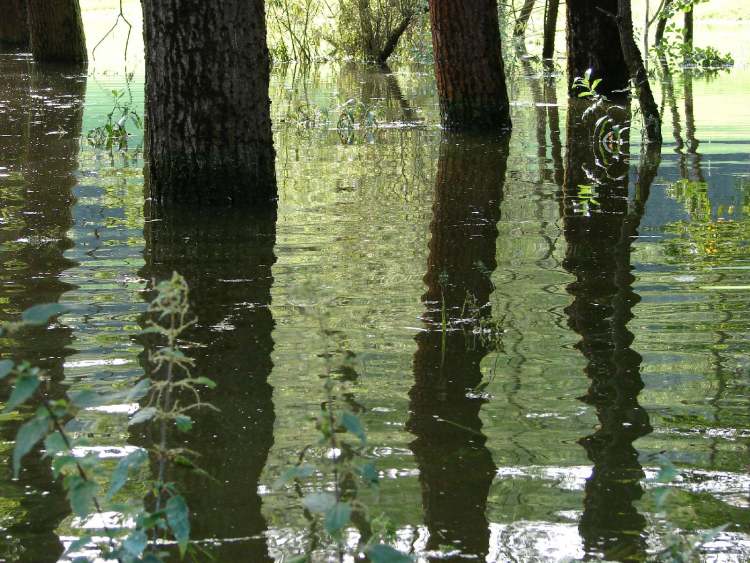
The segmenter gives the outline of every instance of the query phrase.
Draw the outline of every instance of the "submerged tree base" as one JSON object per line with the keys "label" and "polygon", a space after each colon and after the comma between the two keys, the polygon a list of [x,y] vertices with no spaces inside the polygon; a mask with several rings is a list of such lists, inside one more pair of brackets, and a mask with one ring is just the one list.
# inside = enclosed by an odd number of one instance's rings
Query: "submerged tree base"
{"label": "submerged tree base", "polygon": [[273,147],[263,146],[248,147],[241,158],[230,159],[217,157],[211,161],[203,161],[183,156],[169,158],[152,156],[146,167],[146,181],[148,188],[148,194],[157,205],[183,204],[187,205],[236,206],[248,206],[260,208],[273,208],[276,204],[275,156]]}

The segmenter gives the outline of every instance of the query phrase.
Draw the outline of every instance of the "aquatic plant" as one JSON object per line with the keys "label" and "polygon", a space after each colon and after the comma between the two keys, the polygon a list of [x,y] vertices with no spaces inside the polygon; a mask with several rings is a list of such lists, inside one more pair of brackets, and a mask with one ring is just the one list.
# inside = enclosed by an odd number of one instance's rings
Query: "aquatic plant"
{"label": "aquatic plant", "polygon": [[[190,413],[196,409],[211,406],[201,400],[200,388],[216,386],[211,379],[191,375],[193,360],[183,353],[181,340],[184,331],[196,321],[190,318],[187,286],[184,279],[176,274],[155,286],[156,295],[148,308],[149,319],[143,333],[157,339],[160,343],[149,355],[150,371],[132,386],[104,393],[84,388],[69,394],[66,398],[51,399],[46,388],[47,377],[44,371],[25,362],[0,361],[0,378],[13,378],[14,386],[3,412],[11,412],[26,404],[39,404],[31,419],[18,429],[13,454],[13,472],[18,477],[23,459],[39,442],[43,442],[44,457],[48,459],[54,476],[62,481],[73,514],[84,522],[99,522],[104,535],[85,534],[70,545],[65,553],[77,563],[105,558],[125,562],[143,561],[156,562],[166,560],[168,543],[175,542],[182,558],[191,548],[189,510],[186,502],[174,483],[167,480],[167,467],[177,465],[201,473],[184,448],[169,446],[168,437],[173,426],[180,432],[189,432],[193,423]],[[104,460],[95,453],[81,454],[88,445],[86,439],[72,431],[68,423],[86,409],[131,402],[141,400],[141,407],[129,421],[130,426],[148,423],[155,425],[158,437],[150,448],[138,448],[121,459],[112,472]],[[46,326],[51,319],[66,311],[60,304],[42,304],[25,311],[20,321],[2,326],[0,333],[24,331],[32,327]],[[131,476],[146,466],[151,459],[157,474],[144,480],[141,472],[138,481],[147,493],[146,502],[135,506],[116,501],[120,492],[128,485]],[[106,515],[112,512],[118,515],[113,519]]]}
{"label": "aquatic plant", "polygon": [[141,117],[133,108],[133,100],[130,94],[129,85],[133,78],[133,73],[126,73],[126,89],[114,89],[110,91],[113,105],[106,117],[106,122],[102,125],[88,131],[86,138],[90,146],[109,151],[126,151],[128,147],[128,139],[130,135],[127,128],[129,122],[138,129],[143,129],[143,122]]}
{"label": "aquatic plant", "polygon": [[657,516],[661,522],[660,539],[661,545],[659,550],[655,555],[654,561],[669,563],[691,563],[700,560],[701,549],[715,538],[730,525],[724,524],[697,534],[687,534],[672,524],[669,518],[670,511],[669,499],[673,491],[671,487],[680,477],[679,471],[665,455],[658,456],[659,472],[653,481],[657,486],[653,493],[655,502]]}
{"label": "aquatic plant", "polygon": [[[304,553],[292,560],[296,563],[312,562],[314,551],[321,549],[332,551],[336,561],[342,562],[347,554],[356,558],[365,556],[374,563],[406,563],[412,561],[411,557],[388,544],[395,539],[395,529],[384,514],[374,515],[373,510],[361,497],[362,489],[378,490],[379,474],[367,450],[367,433],[359,414],[366,409],[355,400],[351,387],[359,378],[355,363],[357,355],[347,348],[343,334],[329,328],[326,313],[318,306],[300,308],[302,312],[316,319],[323,349],[320,355],[323,361],[322,371],[319,375],[323,385],[323,400],[314,424],[321,438],[316,444],[309,444],[302,449],[295,464],[280,476],[274,486],[278,489],[293,481],[297,483],[297,490],[302,491],[302,480],[321,473],[328,482],[303,496],[301,501],[310,524],[311,539]],[[359,532],[354,548],[350,541],[345,541],[344,535],[347,528],[353,526]],[[316,447],[324,449],[323,455],[311,459]],[[318,532],[321,519],[325,536],[320,538]],[[329,539],[329,546],[321,545],[321,539]]]}

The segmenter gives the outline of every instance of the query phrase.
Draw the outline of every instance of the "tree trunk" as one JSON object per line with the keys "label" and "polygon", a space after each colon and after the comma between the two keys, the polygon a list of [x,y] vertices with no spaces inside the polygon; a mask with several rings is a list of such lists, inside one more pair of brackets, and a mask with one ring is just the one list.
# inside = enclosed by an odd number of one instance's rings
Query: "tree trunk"
{"label": "tree trunk", "polygon": [[54,62],[78,64],[87,62],[87,53],[85,35],[78,0],[28,0],[27,5],[31,48],[34,59],[38,62]]}
{"label": "tree trunk", "polygon": [[[426,549],[438,551],[445,547],[483,562],[490,546],[490,531],[486,512],[489,492],[497,470],[483,433],[480,411],[485,401],[467,392],[483,383],[482,361],[492,350],[492,345],[479,338],[472,338],[472,329],[479,325],[479,318],[490,319],[490,297],[494,289],[490,276],[496,268],[498,228],[508,156],[508,136],[498,142],[485,139],[448,136],[441,141],[435,188],[427,270],[424,280],[427,290],[423,297],[425,329],[416,336],[417,349],[413,359],[414,384],[409,393],[409,416],[405,427],[415,437],[410,446],[419,469],[425,524],[429,531]],[[475,318],[469,321],[463,312],[469,294],[478,308]],[[452,324],[444,330],[442,321],[443,313]],[[449,561],[462,560],[460,556],[452,556]]]}
{"label": "tree trunk", "polygon": [[429,5],[435,61],[435,72],[443,126],[450,130],[483,130],[496,131],[511,130],[509,103],[502,58],[496,0],[429,0]]}
{"label": "tree trunk", "polygon": [[684,24],[683,35],[684,45],[686,49],[692,50],[693,46],[694,32],[694,14],[695,6],[693,5],[690,10],[684,13]]}
{"label": "tree trunk", "polygon": [[382,49],[377,57],[377,61],[380,65],[385,64],[388,59],[397,47],[398,42],[409,26],[417,13],[413,13],[403,19],[397,28],[391,33]]}
{"label": "tree trunk", "polygon": [[644,121],[647,143],[662,143],[661,120],[658,107],[653,95],[640,51],[634,39],[631,6],[631,0],[618,0],[618,11],[617,20],[619,29],[620,43],[623,54],[635,88],[637,93]]}
{"label": "tree trunk", "polygon": [[[583,372],[590,381],[588,392],[580,399],[595,410],[599,423],[595,431],[579,440],[593,466],[584,488],[584,509],[579,522],[579,533],[582,539],[586,558],[604,556],[605,560],[642,561],[647,555],[647,519],[638,511],[638,502],[643,494],[642,482],[644,474],[634,442],[652,431],[648,413],[638,402],[638,396],[644,385],[640,373],[642,357],[631,348],[634,338],[627,325],[640,298],[633,290],[631,252],[659,160],[644,157],[636,186],[636,196],[632,213],[628,208],[628,154],[612,160],[607,170],[602,169],[602,160],[591,147],[596,143],[596,126],[598,115],[587,115],[591,106],[571,104],[568,121],[567,166],[564,191],[563,233],[567,244],[563,266],[576,280],[566,288],[574,301],[565,309],[569,327],[582,337],[576,346],[587,362]],[[580,189],[593,184],[596,189],[596,200],[589,199],[590,209],[580,208],[587,199]]]}
{"label": "tree trunk", "polygon": [[549,59],[553,58],[555,49],[555,43],[559,6],[559,0],[548,0],[546,9],[544,26],[543,49],[542,58]]}
{"label": "tree trunk", "polygon": [[[196,425],[191,433],[178,439],[205,460],[223,460],[206,469],[223,486],[206,488],[205,478],[190,472],[174,472],[181,490],[188,494],[191,513],[191,536],[197,540],[222,537],[249,538],[240,542],[218,542],[210,548],[211,559],[218,561],[272,563],[264,536],[267,524],[262,512],[262,498],[258,492],[259,480],[274,440],[274,419],[273,389],[268,380],[272,367],[274,321],[271,307],[272,267],[276,260],[273,249],[276,239],[275,211],[254,213],[244,209],[226,209],[221,213],[207,213],[200,209],[179,207],[161,210],[155,218],[146,205],[146,219],[159,218],[145,223],[145,267],[140,271],[144,279],[167,280],[175,270],[184,276],[191,291],[191,312],[200,321],[186,333],[186,338],[198,344],[189,352],[195,363],[194,374],[212,373],[218,384],[216,388],[201,390],[201,399],[217,407],[221,412],[204,409],[195,410]],[[131,444],[150,446],[159,439],[148,434],[148,430],[131,434]],[[216,330],[223,326],[230,330]]]}
{"label": "tree trunk", "polygon": [[23,47],[29,47],[29,31],[26,0],[1,0],[0,7],[3,11],[3,15],[0,19],[0,45]]}
{"label": "tree trunk", "polygon": [[535,4],[535,0],[525,0],[518,17],[516,20],[514,30],[514,37],[519,38],[525,35],[526,28]]}
{"label": "tree trunk", "polygon": [[229,0],[219,3],[200,0],[143,0],[146,65],[146,140],[147,178],[150,194],[156,204],[221,205],[271,207],[275,205],[276,189],[274,166],[275,155],[271,130],[269,90],[269,65],[263,0]]}
{"label": "tree trunk", "polygon": [[623,97],[627,95],[617,91],[627,89],[630,76],[620,47],[615,39],[618,35],[618,27],[614,17],[617,10],[617,0],[568,0],[567,5],[568,73],[570,95],[575,96],[573,82],[576,77],[582,77],[588,69],[592,69],[591,80],[602,78],[598,92],[609,97]]}
{"label": "tree trunk", "polygon": [[377,43],[372,25],[373,21],[372,12],[370,6],[370,0],[358,0],[357,4],[360,23],[360,30],[364,60],[371,62],[378,60],[378,50]]}
{"label": "tree trunk", "polygon": [[656,47],[660,47],[662,44],[667,23],[669,18],[666,15],[671,5],[673,0],[664,0],[664,3],[662,7],[661,13],[658,18],[654,41]]}

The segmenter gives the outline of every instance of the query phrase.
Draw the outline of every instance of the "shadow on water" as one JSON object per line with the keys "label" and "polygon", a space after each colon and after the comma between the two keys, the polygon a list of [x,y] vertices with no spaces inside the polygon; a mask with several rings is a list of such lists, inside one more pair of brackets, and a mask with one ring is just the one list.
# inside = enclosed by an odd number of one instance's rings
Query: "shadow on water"
{"label": "shadow on water", "polygon": [[163,280],[176,271],[184,276],[190,288],[191,311],[198,317],[198,324],[186,332],[186,339],[196,344],[189,352],[196,362],[194,373],[212,378],[217,382],[217,389],[203,392],[202,398],[218,408],[220,412],[204,410],[195,414],[196,425],[188,435],[171,437],[199,454],[197,464],[217,480],[213,483],[202,477],[180,473],[173,476],[185,493],[193,515],[193,538],[208,540],[209,551],[220,561],[270,561],[265,540],[266,522],[261,513],[261,498],[258,492],[258,481],[273,442],[274,407],[268,378],[273,366],[271,355],[274,345],[272,334],[274,323],[270,307],[276,224],[275,212],[260,216],[226,210],[213,212],[173,209],[159,217],[152,213],[146,224],[146,266],[142,273],[145,278]]}
{"label": "shadow on water", "polygon": [[[0,275],[1,320],[17,320],[22,311],[34,304],[59,301],[62,295],[74,288],[60,279],[62,272],[75,265],[63,255],[73,244],[66,234],[72,225],[73,188],[76,180],[86,81],[79,68],[42,67],[21,56],[7,56],[2,62],[3,72],[0,129],[3,173],[0,177],[0,204],[3,210],[1,237],[2,271]],[[48,462],[33,453],[26,462],[19,482],[10,481],[9,464],[2,463],[3,478],[0,482],[0,502],[11,500],[9,522],[0,521],[0,527],[6,527],[7,542],[0,549],[0,557],[7,556],[9,560],[35,562],[56,561],[63,549],[55,530],[70,511],[60,486],[51,480]],[[72,329],[56,323],[50,330],[36,329],[2,341],[3,351],[13,350],[14,358],[27,360],[43,368],[51,379],[47,392],[50,397],[63,397],[64,360],[71,353]],[[11,443],[22,420],[7,419],[0,422],[0,434],[6,443]],[[0,453],[6,460],[10,453],[8,449]],[[9,389],[4,384],[1,394],[6,395]]]}
{"label": "shadow on water", "polygon": [[[496,245],[508,154],[508,141],[446,135],[441,142],[434,198],[427,272],[424,278],[427,290],[422,299],[426,307],[423,317],[425,328],[416,338],[417,348],[413,362],[415,382],[409,393],[410,401],[407,428],[415,437],[411,445],[419,469],[425,522],[429,531],[428,551],[447,546],[462,553],[482,557],[488,553],[489,529],[486,513],[488,493],[497,469],[488,449],[479,414],[484,401],[480,393],[471,393],[482,381],[481,361],[491,350],[491,344],[473,334],[481,319],[490,317],[489,299],[494,287],[489,277],[496,267]],[[477,313],[469,320],[466,305],[474,301]],[[457,560],[452,555],[440,560]]]}
{"label": "shadow on water", "polygon": [[[579,440],[594,466],[585,486],[584,510],[578,526],[587,555],[626,561],[647,559],[646,517],[639,513],[634,503],[642,497],[644,472],[634,442],[652,431],[647,411],[638,404],[638,396],[644,385],[640,374],[642,357],[631,348],[634,338],[626,326],[633,317],[632,309],[641,299],[633,290],[631,253],[648,196],[659,162],[660,147],[655,147],[642,157],[636,185],[634,205],[628,206],[629,162],[626,145],[605,147],[593,130],[600,113],[583,113],[587,105],[571,104],[568,123],[567,162],[562,204],[564,234],[567,246],[563,267],[577,279],[566,288],[574,300],[566,310],[569,327],[582,337],[577,346],[587,361],[584,372],[590,380],[588,392],[580,399],[595,408],[599,424],[595,432]],[[609,114],[621,124],[630,119],[630,111],[610,109]]]}

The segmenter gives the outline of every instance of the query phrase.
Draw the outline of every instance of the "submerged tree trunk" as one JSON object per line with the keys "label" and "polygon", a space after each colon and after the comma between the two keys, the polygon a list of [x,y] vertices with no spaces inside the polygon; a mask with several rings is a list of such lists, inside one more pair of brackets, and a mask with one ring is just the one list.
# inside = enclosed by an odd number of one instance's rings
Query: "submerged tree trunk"
{"label": "submerged tree trunk", "polygon": [[271,130],[269,90],[269,65],[263,0],[228,0],[218,3],[201,0],[143,0],[146,59],[146,124],[147,178],[150,194],[157,204],[224,205],[266,207],[275,206],[276,188],[274,165],[275,155]]}
{"label": "submerged tree trunk", "polygon": [[435,69],[442,121],[445,128],[451,130],[509,130],[511,126],[508,95],[506,85],[502,58],[496,0],[475,0],[468,2],[461,0],[430,0],[429,5],[435,61]]}
{"label": "submerged tree trunk", "polygon": [[640,51],[634,39],[631,6],[631,0],[618,0],[618,11],[617,18],[621,48],[636,91],[643,116],[647,143],[662,143],[661,122],[659,110],[654,98]]}
{"label": "submerged tree trunk", "polygon": [[610,97],[624,97],[624,94],[617,91],[627,89],[630,78],[622,51],[616,40],[618,36],[618,28],[615,18],[619,0],[568,0],[567,5],[568,71],[569,88],[570,94],[574,96],[573,82],[576,77],[582,77],[588,69],[592,69],[591,80],[601,78],[602,82],[599,86],[599,92]]}
{"label": "submerged tree trunk", "polygon": [[[416,337],[417,348],[413,359],[414,384],[409,392],[409,416],[405,427],[415,437],[410,446],[419,470],[425,524],[429,532],[426,547],[431,552],[447,548],[485,560],[490,544],[490,530],[487,515],[488,497],[497,469],[482,431],[481,408],[486,401],[481,394],[469,392],[483,384],[482,360],[494,350],[493,345],[472,331],[491,318],[490,297],[494,289],[490,276],[496,268],[498,229],[508,155],[508,137],[498,140],[449,135],[441,141],[435,188],[427,270],[424,280],[427,290],[422,299],[426,309],[422,316],[425,327]],[[472,320],[465,312],[467,299],[476,305]],[[460,556],[452,556],[449,561],[463,560]]]}
{"label": "submerged tree trunk", "polygon": [[87,54],[85,37],[79,4],[77,0],[27,0],[31,51],[36,62],[56,62],[78,64],[87,62]]}
{"label": "submerged tree trunk", "polygon": [[514,37],[523,37],[524,35],[536,0],[525,0],[518,17],[516,20],[514,30]]}
{"label": "submerged tree trunk", "polygon": [[29,46],[29,31],[26,0],[4,0],[0,5],[3,12],[2,18],[0,18],[0,45],[27,47]]}
{"label": "submerged tree trunk", "polygon": [[548,0],[546,8],[544,26],[543,49],[543,58],[548,59],[553,58],[555,49],[555,41],[559,8],[559,0]]}

